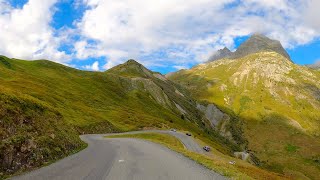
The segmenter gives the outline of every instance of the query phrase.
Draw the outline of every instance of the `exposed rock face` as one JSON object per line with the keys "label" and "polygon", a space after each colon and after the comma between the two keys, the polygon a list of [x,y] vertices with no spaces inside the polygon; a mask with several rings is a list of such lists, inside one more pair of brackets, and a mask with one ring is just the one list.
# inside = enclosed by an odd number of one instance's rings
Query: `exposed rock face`
{"label": "exposed rock face", "polygon": [[206,106],[198,104],[197,103],[197,108],[203,112],[208,120],[210,120],[211,125],[214,127],[218,126],[218,125],[224,118],[224,113],[219,110],[215,105],[211,104],[210,104]]}
{"label": "exposed rock face", "polygon": [[273,40],[261,34],[253,34],[248,40],[241,44],[235,52],[231,52],[228,48],[221,49],[217,51],[217,52],[210,56],[209,60],[206,62],[211,62],[217,60],[226,58],[233,59],[241,58],[247,56],[247,55],[265,51],[268,52],[276,52],[281,55],[290,60],[291,62],[291,59],[289,55],[278,40]]}
{"label": "exposed rock face", "polygon": [[211,127],[218,131],[220,135],[224,137],[232,142],[236,142],[235,141],[232,134],[228,128],[226,127],[230,122],[230,116],[224,113],[220,110],[213,104],[204,105],[200,104],[197,104],[197,109],[198,109],[205,114],[205,118],[209,120]]}
{"label": "exposed rock face", "polygon": [[245,161],[249,161],[248,160],[250,156],[250,154],[246,152],[234,152],[234,156],[237,158],[241,159]]}
{"label": "exposed rock face", "polygon": [[227,48],[226,47],[223,49],[221,49],[216,52],[209,57],[208,62],[211,62],[216,60],[225,58],[229,58],[231,57],[233,53]]}
{"label": "exposed rock face", "polygon": [[255,155],[249,152],[244,151],[242,152],[234,152],[234,156],[237,158],[250,163],[255,165],[259,165],[260,163],[258,159],[254,156]]}
{"label": "exposed rock face", "polygon": [[290,60],[292,59],[290,57],[281,44],[280,41],[274,40],[273,40],[263,35],[259,34],[254,34],[245,42],[241,44],[237,50],[233,53],[232,58],[239,58],[247,56],[247,55],[259,52],[266,51],[271,51],[276,52],[280,54]]}

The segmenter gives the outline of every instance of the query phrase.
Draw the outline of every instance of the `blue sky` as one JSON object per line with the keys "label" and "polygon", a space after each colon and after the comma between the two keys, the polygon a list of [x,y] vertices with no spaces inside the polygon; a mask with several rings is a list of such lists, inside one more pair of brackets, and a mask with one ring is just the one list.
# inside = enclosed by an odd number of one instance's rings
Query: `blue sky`
{"label": "blue sky", "polygon": [[281,41],[295,63],[300,64],[312,64],[320,59],[320,21],[315,17],[320,17],[318,9],[320,2],[315,0],[298,1],[276,0],[205,0],[201,1],[193,0],[182,1],[178,0],[165,0],[161,1],[151,0],[122,0],[116,1],[108,0],[0,0],[0,32],[0,54],[15,58],[28,59],[47,59],[84,70],[103,71],[127,60],[132,58],[137,60],[152,70],[164,73],[175,71],[182,68],[189,68],[199,63],[206,61],[211,54],[225,46],[234,50],[253,33],[258,32]]}

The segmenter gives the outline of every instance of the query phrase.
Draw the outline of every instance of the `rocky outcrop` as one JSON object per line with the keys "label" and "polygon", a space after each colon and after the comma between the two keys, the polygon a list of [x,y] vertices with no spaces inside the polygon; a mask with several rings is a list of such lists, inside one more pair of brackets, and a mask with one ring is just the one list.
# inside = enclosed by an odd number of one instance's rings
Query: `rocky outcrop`
{"label": "rocky outcrop", "polygon": [[252,153],[250,152],[244,151],[242,152],[234,152],[234,156],[237,158],[250,163],[254,165],[259,165],[260,163],[259,159]]}
{"label": "rocky outcrop", "polygon": [[197,103],[197,109],[204,113],[206,119],[209,120],[211,127],[215,129],[219,134],[232,142],[235,142],[233,135],[229,130],[228,128],[227,128],[230,123],[230,116],[225,113],[224,113],[220,110],[213,104],[204,105]]}
{"label": "rocky outcrop", "polygon": [[225,114],[218,109],[215,105],[211,104],[210,104],[206,106],[199,104],[197,104],[197,108],[202,111],[205,115],[205,116],[210,122],[212,126],[213,127],[217,127],[220,122],[224,119]]}
{"label": "rocky outcrop", "polygon": [[250,154],[244,151],[245,152],[234,152],[234,156],[239,159],[246,161],[248,161],[250,157]]}

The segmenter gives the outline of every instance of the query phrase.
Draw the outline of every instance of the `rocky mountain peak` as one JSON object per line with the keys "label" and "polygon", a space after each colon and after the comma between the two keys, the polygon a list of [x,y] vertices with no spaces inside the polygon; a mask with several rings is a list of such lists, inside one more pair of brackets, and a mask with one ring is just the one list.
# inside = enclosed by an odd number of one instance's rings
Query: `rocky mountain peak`
{"label": "rocky mountain peak", "polygon": [[220,59],[227,58],[231,57],[232,53],[227,47],[223,47],[225,48],[219,50],[213,54],[209,57],[208,62],[209,62]]}
{"label": "rocky mountain peak", "polygon": [[280,42],[281,41],[271,39],[266,36],[265,35],[256,33],[251,36],[248,40],[241,44],[235,52],[231,52],[228,48],[221,49],[214,53],[209,57],[208,62],[210,62],[224,58],[235,59],[247,56],[247,55],[255,53],[264,51],[271,52],[276,52],[283,56],[291,61],[291,59],[289,55],[283,47]]}
{"label": "rocky mountain peak", "polygon": [[260,34],[253,34],[248,40],[241,44],[238,48],[233,54],[233,58],[240,58],[248,55],[251,54],[263,51],[273,51],[278,53],[285,57],[291,61],[291,58],[281,44],[280,41],[271,39],[264,35]]}

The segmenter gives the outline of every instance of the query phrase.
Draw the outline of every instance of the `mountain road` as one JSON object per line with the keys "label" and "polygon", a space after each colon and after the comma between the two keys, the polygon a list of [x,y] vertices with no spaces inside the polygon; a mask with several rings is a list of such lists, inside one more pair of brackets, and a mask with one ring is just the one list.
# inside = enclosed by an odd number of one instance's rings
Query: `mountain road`
{"label": "mountain road", "polygon": [[[180,154],[169,149],[161,145],[144,140],[128,138],[105,138],[108,134],[93,134],[89,135],[84,135],[80,136],[82,140],[88,143],[88,147],[80,152],[58,161],[50,165],[30,172],[22,175],[11,178],[15,180],[77,180],[81,179],[86,180],[125,180],[129,179],[136,180],[148,179],[169,180],[195,180],[193,179],[201,180],[226,179],[226,178],[204,167]],[[184,145],[188,149],[200,153],[204,153],[200,146],[194,141],[192,137],[187,136],[183,133],[177,132],[154,130],[155,131],[129,132],[127,133],[136,133],[153,132],[170,134],[178,138]]]}

